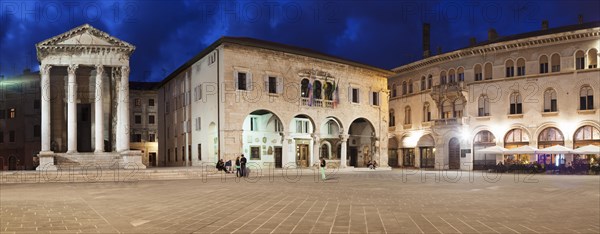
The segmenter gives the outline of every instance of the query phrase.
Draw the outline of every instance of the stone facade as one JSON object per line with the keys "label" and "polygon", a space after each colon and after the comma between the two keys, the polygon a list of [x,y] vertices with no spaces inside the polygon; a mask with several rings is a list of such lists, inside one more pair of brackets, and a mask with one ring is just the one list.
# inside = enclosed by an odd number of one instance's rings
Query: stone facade
{"label": "stone facade", "polygon": [[162,166],[158,160],[158,144],[157,140],[158,136],[158,107],[160,104],[157,99],[157,87],[158,83],[150,82],[130,82],[130,93],[129,97],[130,109],[130,133],[131,139],[130,148],[133,150],[137,150],[142,152],[142,163],[147,167],[153,167]]}

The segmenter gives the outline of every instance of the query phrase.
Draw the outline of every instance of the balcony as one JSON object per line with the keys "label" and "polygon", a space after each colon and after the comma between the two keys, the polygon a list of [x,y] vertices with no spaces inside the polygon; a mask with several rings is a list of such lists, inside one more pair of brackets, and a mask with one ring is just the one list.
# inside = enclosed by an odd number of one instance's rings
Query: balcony
{"label": "balcony", "polygon": [[449,83],[445,84],[440,84],[435,86],[434,85],[430,94],[433,100],[440,102],[439,101],[444,99],[445,98],[451,98],[456,97],[462,95],[462,91],[466,91],[466,85],[464,81],[460,81],[460,82]]}
{"label": "balcony", "polygon": [[450,126],[461,125],[465,125],[469,123],[469,121],[468,117],[460,117],[456,118],[438,119],[434,120],[433,126]]}
{"label": "balcony", "polygon": [[328,108],[333,109],[333,101],[329,100],[315,99],[312,100],[312,104],[309,99],[310,98],[301,98],[301,105],[304,106],[319,107],[324,108]]}

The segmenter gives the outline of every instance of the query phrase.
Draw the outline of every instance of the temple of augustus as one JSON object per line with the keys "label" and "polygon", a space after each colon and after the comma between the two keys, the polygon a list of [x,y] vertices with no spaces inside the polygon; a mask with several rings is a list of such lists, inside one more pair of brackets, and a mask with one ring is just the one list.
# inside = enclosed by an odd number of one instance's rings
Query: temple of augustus
{"label": "temple of augustus", "polygon": [[55,170],[59,167],[100,168],[115,168],[136,169],[145,168],[141,161],[141,152],[129,150],[130,123],[129,110],[129,64],[130,56],[135,49],[133,45],[113,37],[89,25],[85,24],[64,33],[41,42],[36,45],[38,59],[40,63],[41,83],[41,150],[39,156],[40,165],[36,170]]}

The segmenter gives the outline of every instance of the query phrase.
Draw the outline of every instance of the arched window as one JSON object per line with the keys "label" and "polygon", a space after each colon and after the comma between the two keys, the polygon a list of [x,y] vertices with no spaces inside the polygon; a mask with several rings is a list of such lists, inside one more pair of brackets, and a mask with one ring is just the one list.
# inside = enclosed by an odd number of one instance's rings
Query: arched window
{"label": "arched window", "polygon": [[489,116],[489,99],[486,95],[482,95],[479,97],[478,104],[478,116]]}
{"label": "arched window", "polygon": [[586,85],[587,86],[583,86],[580,90],[580,110],[592,110],[594,109],[593,96],[593,91],[591,87]]}
{"label": "arched window", "polygon": [[528,145],[529,143],[529,137],[527,133],[520,128],[516,128],[511,130],[505,135],[504,141],[505,145],[505,148],[516,148],[523,145]]}
{"label": "arched window", "polygon": [[560,72],[561,68],[561,62],[560,55],[555,53],[551,57],[551,64],[550,62],[551,67],[551,71],[554,72]]}
{"label": "arched window", "polygon": [[321,155],[319,155],[323,158],[332,159],[331,156],[333,156],[329,153],[331,152],[330,149],[330,145],[325,143],[324,142],[321,146]]}
{"label": "arched window", "polygon": [[580,50],[575,53],[575,66],[577,70],[584,69],[585,67],[585,55],[583,51]]}
{"label": "arched window", "polygon": [[520,76],[524,76],[526,74],[525,69],[525,59],[521,58],[517,60],[517,75]]}
{"label": "arched window", "polygon": [[394,109],[390,109],[389,114],[389,127],[394,127],[395,125],[395,114]]}
{"label": "arched window", "polygon": [[463,67],[459,67],[457,70],[458,81],[460,82],[464,81],[464,69]]}
{"label": "arched window", "polygon": [[410,124],[412,123],[411,118],[411,110],[410,106],[406,106],[405,108],[404,123],[405,124]]}
{"label": "arched window", "polygon": [[444,71],[443,70],[440,74],[440,84],[443,85],[447,83],[446,72]]}
{"label": "arched window", "polygon": [[522,101],[521,96],[519,92],[513,92],[510,96],[510,114],[522,114]]}
{"label": "arched window", "polygon": [[428,102],[425,102],[423,106],[423,122],[427,122],[431,121],[431,115],[430,106]]}
{"label": "arched window", "polygon": [[309,92],[308,88],[309,84],[309,80],[307,79],[303,79],[301,82],[301,97],[307,98],[309,96]]}
{"label": "arched window", "polygon": [[475,65],[474,70],[474,79],[475,81],[479,81],[483,80],[482,68],[480,64],[476,64],[478,65]]}
{"label": "arched window", "polygon": [[543,148],[550,147],[556,145],[564,145],[564,139],[563,135],[561,131],[554,127],[548,127],[541,132],[538,137],[538,148]]}
{"label": "arched window", "polygon": [[544,73],[548,73],[548,57],[546,55],[542,55],[539,60],[539,73],[544,74]]}
{"label": "arched window", "polygon": [[413,84],[412,80],[409,80],[408,83],[408,91],[411,95],[413,92]]}
{"label": "arched window", "polygon": [[454,69],[450,69],[448,73],[449,80],[449,84],[450,82],[451,84],[456,82],[455,70]]}
{"label": "arched window", "polygon": [[451,117],[451,115],[453,111],[453,103],[449,100],[445,100],[442,105],[442,111],[441,109],[442,114],[441,118],[444,119],[452,118]]}
{"label": "arched window", "polygon": [[329,101],[333,100],[333,84],[330,82],[326,82],[325,92],[325,96],[326,100],[330,100]]}
{"label": "arched window", "polygon": [[544,112],[557,112],[557,94],[555,90],[553,89],[549,89],[544,92]]}
{"label": "arched window", "polygon": [[420,86],[420,90],[423,91],[426,89],[426,80],[425,76],[422,76],[421,79]]}
{"label": "arched window", "polygon": [[430,89],[433,87],[433,79],[431,73],[428,77],[427,84],[428,82],[428,84],[427,88]]}
{"label": "arched window", "polygon": [[506,61],[505,65],[505,69],[506,73],[505,72],[505,77],[513,77],[514,75],[514,62],[510,59]]}
{"label": "arched window", "polygon": [[588,52],[588,68],[597,68],[597,59],[598,61],[597,50],[595,49],[590,49]]}
{"label": "arched window", "polygon": [[493,77],[493,67],[491,63],[486,63],[484,69],[484,79],[487,80],[491,80]]}
{"label": "arched window", "polygon": [[402,86],[402,95],[406,95],[407,93],[407,82],[405,81],[403,81]]}
{"label": "arched window", "polygon": [[475,136],[473,140],[473,151],[474,149],[473,168],[475,170],[483,170],[487,169],[496,165],[496,156],[492,154],[478,153],[477,152],[486,148],[491,147],[496,145],[496,140],[494,135],[490,131],[485,130],[478,132]]}
{"label": "arched window", "polygon": [[454,106],[453,117],[456,118],[461,118],[463,115],[464,103],[462,99],[460,98],[459,98],[454,101]]}
{"label": "arched window", "polygon": [[392,97],[396,97],[397,95],[397,84],[393,84],[392,87]]}
{"label": "arched window", "polygon": [[586,125],[587,126],[583,126],[576,130],[574,137],[574,148],[577,148],[582,146],[591,145],[589,144],[600,146],[600,130],[594,126]]}
{"label": "arched window", "polygon": [[317,80],[317,81],[314,82],[314,87],[313,95],[315,99],[322,99],[322,86],[321,82]]}

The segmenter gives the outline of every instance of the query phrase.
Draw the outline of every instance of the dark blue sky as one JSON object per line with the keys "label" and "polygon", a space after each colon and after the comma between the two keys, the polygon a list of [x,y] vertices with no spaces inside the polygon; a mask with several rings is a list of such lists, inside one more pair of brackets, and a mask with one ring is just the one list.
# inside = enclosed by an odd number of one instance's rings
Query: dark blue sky
{"label": "dark blue sky", "polygon": [[431,23],[431,47],[434,52],[439,45],[444,52],[468,46],[469,37],[476,37],[478,41],[486,40],[488,28],[494,28],[501,36],[526,32],[540,29],[542,20],[547,19],[551,28],[577,23],[578,14],[583,14],[585,22],[600,20],[599,1],[431,1],[223,1],[173,1],[161,0],[139,1],[45,1],[1,0],[0,5],[0,74],[7,76],[18,74],[27,68],[38,71],[38,64],[35,53],[35,43],[64,32],[74,27],[87,23],[116,37],[133,44],[137,47],[131,59],[131,81],[159,81],[221,36],[238,36],[251,37],[309,48],[344,58],[388,69],[422,58],[421,35],[422,22]]}

